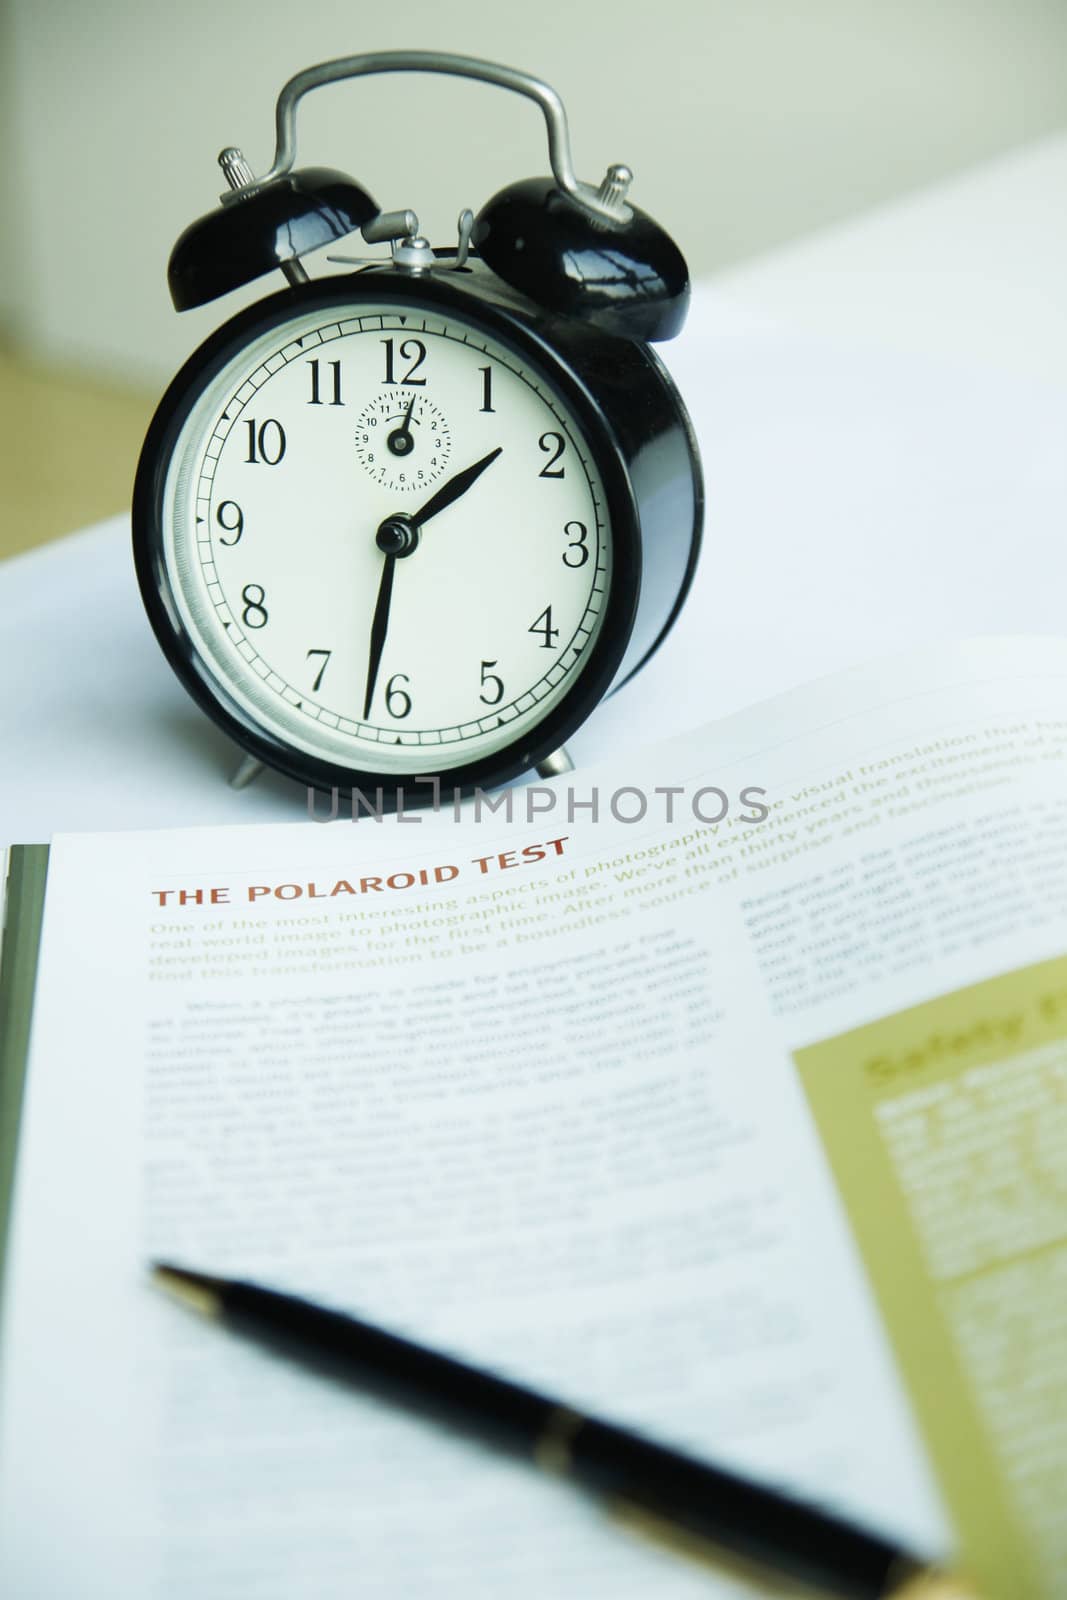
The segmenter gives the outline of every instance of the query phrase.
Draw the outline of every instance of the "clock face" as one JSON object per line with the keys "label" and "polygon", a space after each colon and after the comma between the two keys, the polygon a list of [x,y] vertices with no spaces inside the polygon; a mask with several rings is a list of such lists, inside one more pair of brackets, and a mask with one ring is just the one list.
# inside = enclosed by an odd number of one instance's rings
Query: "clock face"
{"label": "clock face", "polygon": [[441,772],[484,760],[527,737],[577,684],[604,623],[612,572],[612,532],[605,493],[588,438],[550,376],[532,358],[453,307],[383,300],[307,309],[251,338],[213,374],[186,414],[167,468],[162,505],[162,558],[172,607],[207,674],[255,727],[319,761],[350,770],[391,775]]}

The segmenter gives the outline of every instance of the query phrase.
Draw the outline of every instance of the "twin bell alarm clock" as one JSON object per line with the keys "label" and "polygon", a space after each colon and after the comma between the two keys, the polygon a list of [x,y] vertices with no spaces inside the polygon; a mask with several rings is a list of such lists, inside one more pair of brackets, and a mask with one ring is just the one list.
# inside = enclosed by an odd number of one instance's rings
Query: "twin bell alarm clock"
{"label": "twin bell alarm clock", "polygon": [[[242,748],[241,779],[267,764],[309,787],[398,791],[431,773],[462,792],[498,784],[528,770],[567,771],[566,741],[605,695],[641,668],[669,632],[690,587],[700,542],[703,498],[699,457],[683,402],[651,345],[679,333],[690,297],[686,262],[667,232],[629,202],[630,171],[616,164],[596,187],[574,176],[565,111],[553,89],[525,73],[459,55],[390,51],[327,62],[292,77],[277,99],[275,162],[258,178],[235,148],[218,158],[229,187],[217,208],[184,230],[169,259],[169,290],[178,311],[202,305],[277,270],[287,285],[226,322],[191,357],[166,391],[143,445],[133,500],[134,556],[143,601],[162,650],[193,699]],[[510,183],[474,214],[463,210],[452,247],[431,248],[412,210],[384,211],[360,184],[333,168],[295,168],[295,109],[309,90],[344,79],[394,71],[448,73],[517,92],[538,103],[547,127],[551,175]],[[311,279],[300,258],[358,232],[379,257],[338,259],[346,270]]]}

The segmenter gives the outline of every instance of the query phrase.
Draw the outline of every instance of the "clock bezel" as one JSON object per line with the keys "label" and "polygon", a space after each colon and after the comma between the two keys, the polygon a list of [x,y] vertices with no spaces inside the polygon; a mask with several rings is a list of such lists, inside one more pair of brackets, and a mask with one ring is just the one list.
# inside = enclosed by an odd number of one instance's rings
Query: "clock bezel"
{"label": "clock bezel", "polygon": [[[161,400],[145,438],[134,487],[132,517],[135,568],[146,613],[166,659],[193,700],[246,754],[314,790],[380,791],[387,802],[403,790],[406,804],[429,800],[428,786],[414,785],[417,775],[439,776],[442,787],[468,793],[477,788],[491,788],[524,774],[562,746],[605,696],[617,672],[633,630],[640,591],[642,558],[639,516],[625,452],[606,415],[574,366],[520,313],[457,273],[404,276],[390,268],[327,277],[282,290],[236,314],[205,340],[180,369]],[[342,306],[355,310],[364,301],[394,305],[409,314],[419,307],[464,319],[532,364],[572,413],[585,438],[601,478],[612,540],[612,575],[597,635],[571,687],[524,735],[490,755],[434,773],[433,746],[426,746],[420,772],[386,774],[331,762],[292,745],[257,720],[208,665],[182,622],[165,556],[164,521],[165,488],[173,454],[186,419],[216,375],[249,343],[302,313]],[[592,332],[587,341],[596,346],[604,337]]]}

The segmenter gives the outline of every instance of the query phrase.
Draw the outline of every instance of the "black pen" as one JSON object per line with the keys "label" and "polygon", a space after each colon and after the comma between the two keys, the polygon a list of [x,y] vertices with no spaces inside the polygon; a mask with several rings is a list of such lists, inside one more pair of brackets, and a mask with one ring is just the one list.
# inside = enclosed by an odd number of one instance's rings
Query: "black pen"
{"label": "black pen", "polygon": [[286,1356],[423,1414],[430,1415],[572,1479],[640,1530],[702,1559],[740,1561],[845,1600],[968,1600],[976,1594],[962,1579],[908,1555],[892,1542],[810,1505],[571,1408],[548,1397],[340,1313],[251,1283],[209,1276],[159,1262],[152,1267],[155,1281],[183,1302]]}

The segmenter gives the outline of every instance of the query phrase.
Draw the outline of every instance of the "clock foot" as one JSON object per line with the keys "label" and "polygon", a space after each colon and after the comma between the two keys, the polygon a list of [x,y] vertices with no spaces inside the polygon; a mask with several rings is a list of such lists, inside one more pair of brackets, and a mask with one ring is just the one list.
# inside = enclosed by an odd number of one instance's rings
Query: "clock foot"
{"label": "clock foot", "polygon": [[228,781],[230,788],[240,790],[246,787],[257,778],[263,770],[263,764],[250,756],[245,756],[240,761]]}
{"label": "clock foot", "polygon": [[574,770],[574,764],[565,746],[562,746],[537,764],[536,770],[539,777],[546,778],[557,776],[570,772]]}

